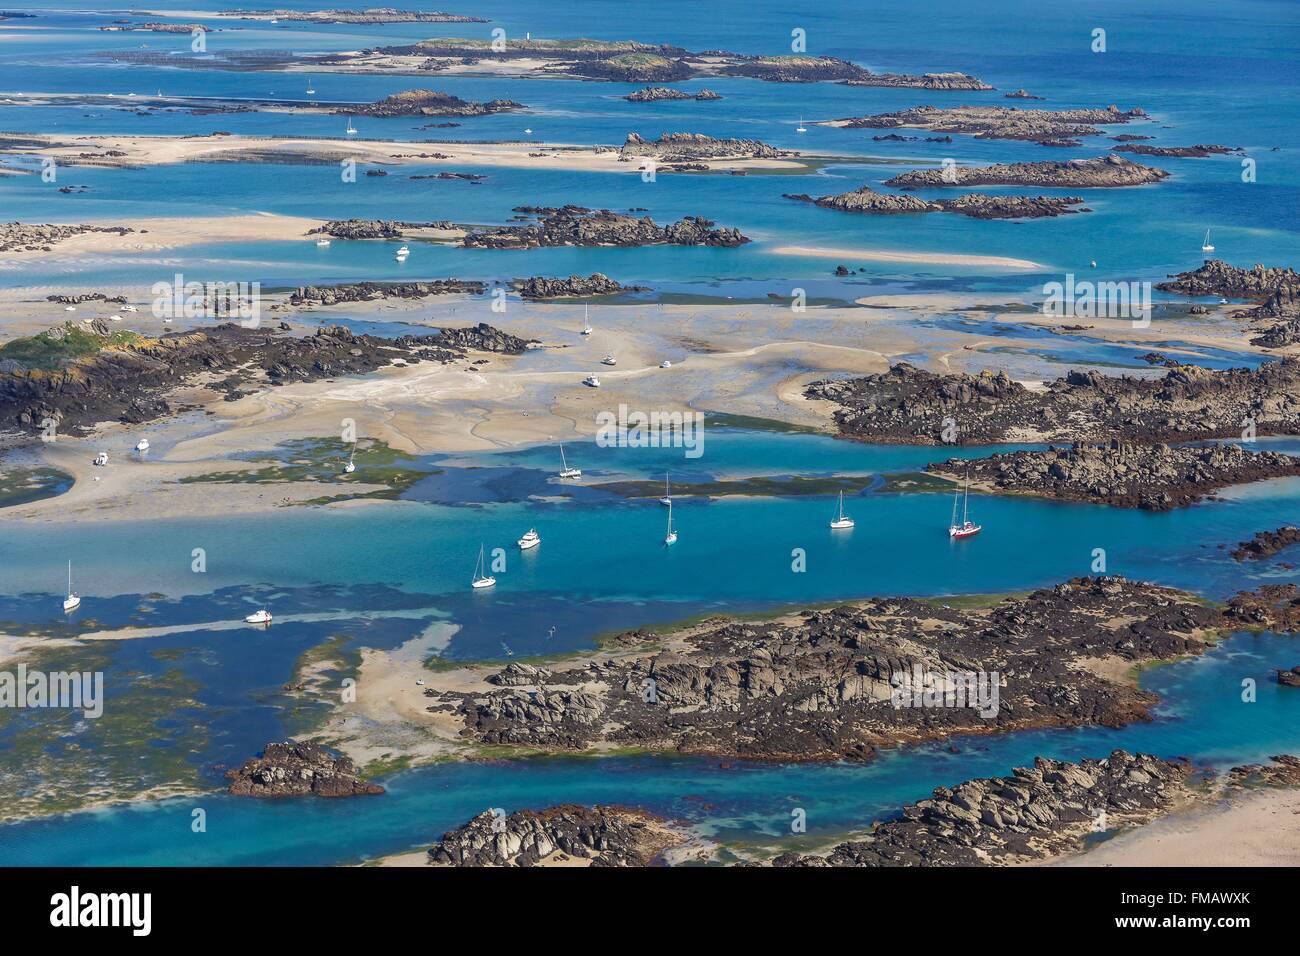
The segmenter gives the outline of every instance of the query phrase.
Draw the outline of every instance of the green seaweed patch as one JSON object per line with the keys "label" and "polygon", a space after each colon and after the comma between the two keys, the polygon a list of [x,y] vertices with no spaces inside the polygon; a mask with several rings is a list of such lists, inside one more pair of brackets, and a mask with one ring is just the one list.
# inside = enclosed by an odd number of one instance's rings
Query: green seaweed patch
{"label": "green seaweed patch", "polygon": [[[334,438],[311,438],[285,442],[270,451],[251,453],[243,460],[270,463],[265,467],[235,471],[217,472],[182,477],[179,483],[271,484],[316,482],[336,487],[357,486],[380,486],[315,497],[298,503],[312,505],[359,499],[397,499],[425,476],[442,473],[440,469],[423,469],[417,457],[394,449],[383,442],[370,439],[360,440],[355,446]],[[356,467],[352,473],[346,473],[343,468],[350,457]]]}
{"label": "green seaweed patch", "polygon": [[953,489],[952,481],[927,472],[901,472],[884,475],[885,483],[883,491],[897,493],[918,493],[947,492]]}
{"label": "green seaweed patch", "polygon": [[0,471],[0,509],[58,496],[66,492],[75,481],[69,473],[47,467],[18,467]]}
{"label": "green seaweed patch", "polygon": [[708,425],[721,428],[731,428],[788,434],[807,434],[822,435],[827,433],[825,430],[811,426],[762,417],[712,411],[705,411],[705,420]]}
{"label": "green seaweed patch", "polygon": [[[878,485],[882,479],[878,474],[858,476],[801,477],[797,476],[762,477],[681,484],[674,484],[671,489],[674,497],[713,497],[746,496],[763,497],[824,495],[839,492],[857,492]],[[663,486],[655,481],[645,480],[630,480],[594,484],[589,486],[628,498],[663,497]]]}
{"label": "green seaweed patch", "polygon": [[0,359],[16,362],[29,369],[56,370],[107,348],[130,346],[143,340],[143,336],[131,331],[116,331],[103,336],[76,323],[69,322],[33,336],[14,338],[0,347]]}
{"label": "green seaweed patch", "polygon": [[28,709],[0,708],[0,747],[5,755],[6,774],[0,775],[0,820],[73,811],[94,805],[205,789],[193,756],[209,742],[197,683],[176,666],[156,674],[109,671],[116,648],[82,645],[40,648],[27,658],[27,670],[105,673],[103,711],[98,718],[87,718],[83,711],[58,708]]}

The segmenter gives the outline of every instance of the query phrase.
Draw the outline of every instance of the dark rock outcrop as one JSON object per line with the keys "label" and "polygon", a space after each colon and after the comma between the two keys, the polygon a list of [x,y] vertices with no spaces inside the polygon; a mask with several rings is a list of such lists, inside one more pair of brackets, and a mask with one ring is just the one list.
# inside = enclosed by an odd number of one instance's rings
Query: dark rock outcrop
{"label": "dark rock outcrop", "polygon": [[1077,212],[1070,207],[1082,204],[1084,200],[1078,197],[1067,197],[987,195],[978,193],[966,194],[952,200],[924,200],[916,196],[880,193],[867,186],[849,192],[815,198],[804,195],[785,195],[789,198],[843,211],[879,214],[949,212],[981,219],[1049,218]]}
{"label": "dark rock outcrop", "polygon": [[968,473],[973,483],[997,492],[1024,493],[1059,499],[1103,503],[1113,506],[1162,511],[1190,505],[1212,494],[1216,489],[1277,477],[1300,475],[1300,458],[1269,451],[1249,452],[1238,445],[1214,445],[1206,447],[1173,447],[1164,444],[1146,445],[1114,439],[1103,444],[1075,443],[1072,447],[1002,453],[979,459],[954,459],[928,465],[928,471],[958,478]]}
{"label": "dark rock outcrop", "polygon": [[659,226],[648,216],[637,218],[606,210],[592,211],[570,206],[544,211],[541,220],[534,224],[504,226],[472,231],[462,239],[464,247],[518,249],[559,246],[623,246],[670,245],[735,247],[751,241],[734,228],[719,228],[712,221],[696,216],[688,216],[675,223]]}
{"label": "dark rock outcrop", "polygon": [[445,834],[439,843],[427,850],[430,861],[435,864],[455,866],[534,866],[544,861],[585,860],[592,866],[648,866],[666,848],[685,839],[684,835],[668,829],[660,819],[642,811],[625,807],[562,805],[539,811],[524,810],[505,815],[485,811],[463,826]]}
{"label": "dark rock outcrop", "polygon": [[507,99],[496,99],[485,102],[468,101],[448,93],[423,89],[416,89],[399,92],[373,103],[346,107],[335,111],[340,114],[357,115],[376,117],[394,117],[403,116],[472,117],[523,109],[522,104]]}
{"label": "dark rock outcrop", "polygon": [[925,106],[895,112],[834,120],[829,125],[845,128],[906,128],[969,135],[982,139],[1004,139],[1051,143],[1058,141],[1077,142],[1076,137],[1099,135],[1102,131],[1097,126],[1123,124],[1149,118],[1140,108],[1124,112],[1113,106],[1103,109],[1043,110],[988,105],[941,108]]}
{"label": "dark rock outcrop", "polygon": [[0,252],[31,251],[50,251],[53,246],[66,239],[84,234],[105,233],[121,236],[135,232],[132,228],[121,226],[96,226],[81,224],[27,224],[15,221],[0,224]]}
{"label": "dark rock outcrop", "polygon": [[[1077,579],[987,607],[960,608],[908,598],[878,598],[858,605],[803,612],[775,622],[708,621],[673,638],[670,650],[656,636],[638,632],[612,642],[625,652],[610,660],[547,665],[547,671],[524,672],[512,665],[488,681],[500,688],[484,693],[426,689],[432,710],[456,712],[464,719],[463,736],[478,743],[567,751],[610,745],[782,761],[870,760],[878,749],[961,734],[996,733],[1047,726],[1118,725],[1145,719],[1156,698],[1131,683],[1113,681],[1088,668],[1091,660],[1117,657],[1134,662],[1201,653],[1225,625],[1223,613],[1177,591],[1114,577]],[[938,675],[936,705],[914,706],[894,692],[917,675]],[[984,673],[985,708],[970,697],[959,703],[958,691],[942,675]],[[943,705],[945,687],[953,691],[951,706]]]}
{"label": "dark rock outcrop", "polygon": [[1029,768],[1015,768],[1009,777],[969,780],[952,788],[936,787],[931,798],[903,807],[901,818],[878,824],[863,838],[838,845],[827,856],[784,854],[771,861],[772,866],[862,867],[1003,865],[1046,858],[1080,847],[1088,832],[1147,822],[1192,797],[1188,784],[1194,768],[1188,762],[1117,750],[1108,757],[1074,763],[1039,757]]}
{"label": "dark rock outcrop", "polygon": [[1073,371],[1036,392],[1025,388],[1002,373],[939,375],[900,362],[885,373],[846,380],[812,382],[804,394],[836,403],[834,417],[842,435],[877,442],[936,445],[945,441],[945,419],[950,419],[957,432],[950,438],[958,444],[1030,441],[1073,441],[1122,435],[1127,440],[1177,442],[1216,438],[1243,438],[1243,428],[1250,422],[1259,434],[1300,434],[1300,360],[1290,358],[1251,369],[1216,370],[1181,364],[1158,379],[1106,376],[1094,371]]}
{"label": "dark rock outcrop", "polygon": [[1232,557],[1239,561],[1260,559],[1272,556],[1282,550],[1300,543],[1300,528],[1293,526],[1284,526],[1275,530],[1258,532],[1251,540],[1240,542],[1232,552]]}
{"label": "dark rock outcrop", "polygon": [[628,292],[640,292],[649,291],[645,286],[626,286],[600,273],[594,273],[586,277],[576,275],[564,278],[533,277],[515,280],[514,285],[519,289],[521,297],[527,299],[548,299],[564,297],[580,297],[605,296]]}
{"label": "dark rock outcrop", "polygon": [[886,180],[885,185],[906,189],[960,186],[1017,185],[1054,188],[1109,188],[1133,186],[1159,182],[1169,175],[1167,171],[1142,165],[1115,155],[1109,155],[1090,159],[1004,164],[981,167],[954,166],[947,169],[914,170]]}
{"label": "dark rock outcrop", "polygon": [[55,369],[20,369],[0,371],[0,426],[35,433],[46,418],[55,422],[59,432],[82,431],[107,420],[138,424],[172,414],[171,393],[200,377],[226,376],[209,382],[207,387],[234,399],[252,389],[351,374],[364,374],[400,361],[410,364],[425,361],[448,363],[464,357],[466,348],[517,355],[528,347],[527,341],[484,325],[468,329],[444,329],[430,336],[406,336],[390,339],[355,334],[343,326],[321,327],[313,335],[299,336],[265,328],[250,328],[227,322],[207,328],[114,345]]}
{"label": "dark rock outcrop", "polygon": [[318,744],[288,741],[268,744],[261,756],[246,761],[241,767],[228,771],[225,775],[231,782],[226,792],[235,796],[268,797],[314,796],[335,797],[382,794],[385,788],[361,779],[357,774],[351,760],[343,756],[335,756]]}
{"label": "dark rock outcrop", "polygon": [[648,141],[635,133],[629,133],[620,152],[620,162],[630,162],[643,158],[652,158],[665,163],[737,159],[767,159],[797,156],[798,152],[776,148],[757,140],[711,137],[702,134],[684,133],[662,133],[657,140]]}
{"label": "dark rock outcrop", "polygon": [[721,96],[714,91],[704,88],[695,93],[667,87],[648,87],[623,97],[630,102],[652,102],[666,100],[692,100],[703,101],[722,100]]}
{"label": "dark rock outcrop", "polygon": [[312,286],[300,287],[290,294],[288,301],[292,306],[326,306],[354,302],[374,301],[389,298],[415,299],[438,295],[461,294],[481,294],[487,289],[483,282],[448,279],[414,282],[396,282],[392,283],[370,282],[352,283],[333,286]]}
{"label": "dark rock outcrop", "polygon": [[1122,152],[1159,157],[1180,158],[1203,158],[1214,155],[1230,154],[1236,152],[1241,152],[1240,147],[1232,147],[1210,144],[1199,144],[1187,147],[1161,147],[1145,145],[1130,145],[1112,146],[1112,152]]}

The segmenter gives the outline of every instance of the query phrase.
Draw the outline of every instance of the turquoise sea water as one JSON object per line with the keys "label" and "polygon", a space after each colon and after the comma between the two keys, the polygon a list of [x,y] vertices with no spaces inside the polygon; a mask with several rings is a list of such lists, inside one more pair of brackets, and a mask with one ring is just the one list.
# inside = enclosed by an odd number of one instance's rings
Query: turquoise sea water
{"label": "turquoise sea water", "polygon": [[[971,505],[985,532],[955,545],[944,533],[952,501],[946,494],[887,492],[879,481],[845,501],[858,527],[835,537],[826,527],[836,504],[830,495],[678,501],[679,544],[661,547],[665,511],[655,499],[627,500],[590,486],[634,477],[682,482],[759,477],[898,474],[971,449],[879,448],[806,435],[710,428],[700,460],[678,451],[566,447],[585,480],[556,500],[554,447],[427,459],[409,500],[341,510],[283,509],[246,521],[223,517],[0,527],[0,630],[68,636],[136,627],[173,630],[92,645],[105,662],[110,708],[164,677],[185,682],[193,705],[152,723],[150,747],[183,749],[206,794],[0,826],[0,864],[348,863],[426,843],[486,807],[538,807],[567,800],[631,803],[690,821],[730,841],[774,840],[800,805],[815,836],[855,829],[944,783],[1004,772],[1041,754],[1081,758],[1124,746],[1223,766],[1296,749],[1300,698],[1270,683],[1270,669],[1297,663],[1294,639],[1241,634],[1205,658],[1147,671],[1143,684],[1165,698],[1158,721],[1122,729],[1040,732],[901,751],[864,766],[765,766],[671,757],[509,761],[421,768],[386,777],[387,795],[364,802],[255,803],[219,795],[220,771],[295,727],[283,688],[302,654],[336,637],[347,647],[392,647],[438,635],[451,659],[518,657],[586,648],[598,634],[710,612],[747,612],[881,594],[938,595],[1026,590],[1092,571],[1095,549],[1105,550],[1108,570],[1223,598],[1243,587],[1294,580],[1294,552],[1243,565],[1226,551],[1255,532],[1298,520],[1300,480],[1267,481],[1167,515],[976,494]],[[1196,265],[1205,228],[1230,263],[1294,264],[1300,255],[1297,111],[1300,8],[1285,2],[1102,2],[1079,7],[1004,0],[980,6],[917,2],[795,4],[720,0],[701,18],[698,5],[490,0],[458,11],[491,17],[492,24],[353,27],[220,21],[209,46],[325,52],[506,28],[511,35],[627,38],[747,52],[782,52],[794,27],[808,30],[811,51],[850,58],[880,71],[966,70],[999,87],[992,93],[946,93],[710,79],[722,103],[626,104],[633,85],[472,77],[440,79],[314,75],[320,99],[367,101],[422,84],[474,99],[515,98],[530,112],[466,120],[455,130],[416,130],[414,120],[359,120],[362,137],[490,139],[524,135],[551,142],[619,143],[628,132],[696,131],[854,157],[805,176],[627,176],[490,168],[484,185],[407,179],[417,168],[343,185],[332,166],[193,164],[133,170],[64,169],[59,184],[87,184],[88,193],[64,196],[34,176],[0,177],[0,220],[60,221],[251,212],[504,223],[518,204],[644,207],[659,221],[700,213],[755,238],[741,249],[561,249],[514,253],[421,245],[399,266],[383,244],[209,243],[154,256],[49,255],[28,264],[0,263],[0,284],[91,288],[171,278],[255,279],[269,286],[381,278],[490,277],[599,271],[671,293],[757,296],[798,286],[834,299],[894,291],[1036,293],[1045,280],[1098,260],[1097,277],[1155,279]],[[1157,145],[1240,144],[1259,162],[1259,182],[1242,184],[1239,158],[1146,160],[1175,174],[1156,188],[1083,192],[1093,213],[1037,223],[990,223],[949,216],[857,218],[784,200],[783,192],[838,192],[949,156],[970,163],[1092,157],[1113,144],[1103,137],[1069,150],[956,137],[951,145],[872,143],[871,132],[795,127],[795,123],[909,107],[986,102],[1035,106],[1143,106]],[[203,69],[181,57],[166,67],[118,67],[98,54],[139,47],[181,50],[184,37],[96,30],[118,16],[45,0],[36,19],[0,22],[0,101],[13,92],[99,92],[247,97],[296,95],[305,76]],[[340,134],[339,118],[261,114],[139,116],[129,109],[0,104],[0,130],[74,135],[111,132]],[[783,244],[1014,256],[1045,264],[1035,272],[856,262],[852,279],[830,278],[836,260],[777,255]],[[56,767],[100,760],[120,773],[139,752],[82,722],[47,747]],[[1124,348],[1056,334],[1042,339],[1039,357],[1062,364],[1144,365]],[[505,548],[507,565],[493,594],[470,593],[468,582],[479,545]],[[29,727],[27,714],[0,724],[0,774],[31,773],[11,760]],[[74,557],[83,607],[65,619],[57,610],[67,557]],[[267,632],[224,626],[265,603],[278,618]],[[1196,360],[1217,367],[1257,363],[1257,357],[1202,350]],[[511,545],[531,525],[544,544],[522,556]],[[1088,52],[1094,26],[1108,29],[1108,53]],[[208,810],[208,834],[190,832],[192,808]],[[1042,103],[1002,100],[1017,86],[1046,98]],[[1241,679],[1259,681],[1258,702],[1240,702]],[[1300,453],[1300,440],[1270,440],[1262,446]],[[207,572],[191,572],[191,551],[206,550]],[[807,572],[791,570],[793,549],[807,552]]]}

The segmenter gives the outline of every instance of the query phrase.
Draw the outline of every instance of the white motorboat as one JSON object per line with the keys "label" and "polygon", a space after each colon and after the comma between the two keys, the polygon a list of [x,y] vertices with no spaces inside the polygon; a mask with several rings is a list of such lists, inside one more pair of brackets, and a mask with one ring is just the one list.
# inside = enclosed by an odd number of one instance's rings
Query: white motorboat
{"label": "white motorboat", "polygon": [[496,582],[495,577],[486,575],[485,552],[485,547],[481,545],[472,583],[472,589],[485,589],[495,586]]}
{"label": "white motorboat", "polygon": [[247,624],[262,625],[270,624],[272,621],[272,616],[268,609],[263,608],[246,616],[244,620]]}
{"label": "white motorboat", "polygon": [[607,355],[601,360],[602,364],[610,366],[615,366],[617,362],[615,357],[611,355]]}
{"label": "white motorboat", "polygon": [[109,462],[109,458],[106,452],[100,451],[93,460],[93,464],[97,466],[107,466]]}
{"label": "white motorboat", "polygon": [[81,602],[79,595],[72,590],[71,573],[71,562],[69,559],[67,573],[67,593],[62,605],[65,612],[71,611],[79,606]]}
{"label": "white motorboat", "polygon": [[557,476],[562,479],[573,479],[580,478],[582,474],[581,470],[576,468],[570,468],[567,463],[562,443],[560,443],[560,450],[562,461],[562,470]]}
{"label": "white motorboat", "polygon": [[672,367],[671,361],[666,359],[661,362],[659,367],[662,369],[667,369]]}
{"label": "white motorboat", "polygon": [[843,501],[843,491],[841,490],[839,494],[839,504],[837,516],[829,524],[830,528],[835,530],[850,529],[854,527],[854,520],[844,514]]}
{"label": "white motorboat", "polygon": [[145,452],[149,450],[150,444],[148,440],[143,438],[138,441],[134,447],[134,450],[138,452]]}
{"label": "white motorboat", "polygon": [[540,536],[535,529],[530,528],[517,542],[518,547],[522,550],[529,550],[538,546],[541,542]]}
{"label": "white motorboat", "polygon": [[138,311],[138,307],[130,304],[125,305],[121,306],[121,310],[128,313],[135,313]]}
{"label": "white motorboat", "polygon": [[583,384],[590,387],[597,388],[601,387],[598,379],[595,375],[589,375],[583,380]]}
{"label": "white motorboat", "polygon": [[321,237],[316,240],[316,246],[322,248],[331,246],[331,241],[329,238]]}

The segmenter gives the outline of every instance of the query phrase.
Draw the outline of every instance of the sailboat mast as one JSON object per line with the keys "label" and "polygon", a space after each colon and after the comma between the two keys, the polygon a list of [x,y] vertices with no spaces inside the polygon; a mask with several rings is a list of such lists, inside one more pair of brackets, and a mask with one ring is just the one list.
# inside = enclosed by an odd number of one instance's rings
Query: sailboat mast
{"label": "sailboat mast", "polygon": [[67,569],[67,580],[68,578],[67,594],[72,594],[71,579],[71,562],[69,558]]}
{"label": "sailboat mast", "polygon": [[969,523],[968,518],[969,477],[969,468],[968,466],[966,471],[965,492],[963,502],[963,526]]}

